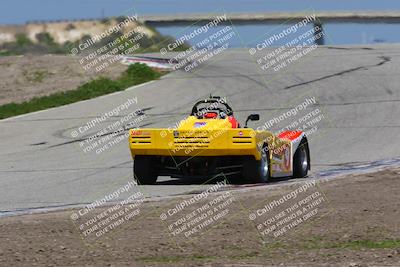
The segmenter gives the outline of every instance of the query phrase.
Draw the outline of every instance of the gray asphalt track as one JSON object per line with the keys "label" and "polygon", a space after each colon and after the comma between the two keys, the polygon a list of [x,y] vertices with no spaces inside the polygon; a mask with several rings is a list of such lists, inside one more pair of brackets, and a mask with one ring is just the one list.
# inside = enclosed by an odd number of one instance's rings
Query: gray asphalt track
{"label": "gray asphalt track", "polygon": [[[127,142],[123,140],[99,155],[94,151],[84,153],[77,140],[86,138],[138,108],[145,110],[146,117],[140,124],[146,127],[165,127],[172,126],[189,112],[193,103],[211,93],[227,97],[241,123],[249,113],[260,113],[261,120],[250,125],[254,127],[262,125],[271,118],[280,115],[301,103],[307,98],[315,97],[317,103],[306,110],[314,110],[319,108],[324,117],[318,125],[318,129],[309,137],[313,166],[312,174],[331,169],[378,160],[400,157],[400,45],[378,45],[372,46],[321,47],[280,71],[263,71],[245,49],[231,49],[222,53],[191,72],[177,71],[165,76],[160,80],[119,93],[20,117],[0,121],[0,212],[45,207],[58,207],[92,202],[117,189],[132,179],[132,163]],[[148,196],[168,196],[206,188],[195,183],[174,181],[167,177],[161,177],[158,185],[138,187]],[[112,117],[74,139],[70,133],[95,118],[113,109],[133,97],[137,97],[138,103],[125,110],[117,117]],[[299,118],[286,119],[283,124]]]}

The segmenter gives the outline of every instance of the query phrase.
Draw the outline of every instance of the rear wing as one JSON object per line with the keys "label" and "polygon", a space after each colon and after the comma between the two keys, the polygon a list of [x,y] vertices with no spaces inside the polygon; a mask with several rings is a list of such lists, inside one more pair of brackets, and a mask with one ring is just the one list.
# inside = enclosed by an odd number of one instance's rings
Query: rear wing
{"label": "rear wing", "polygon": [[139,155],[179,156],[218,156],[241,155],[247,155],[256,157],[256,159],[260,159],[260,152],[258,151],[255,133],[254,129],[227,129],[209,130],[202,130],[198,129],[194,130],[148,129],[135,129],[130,130],[129,141],[132,156]]}

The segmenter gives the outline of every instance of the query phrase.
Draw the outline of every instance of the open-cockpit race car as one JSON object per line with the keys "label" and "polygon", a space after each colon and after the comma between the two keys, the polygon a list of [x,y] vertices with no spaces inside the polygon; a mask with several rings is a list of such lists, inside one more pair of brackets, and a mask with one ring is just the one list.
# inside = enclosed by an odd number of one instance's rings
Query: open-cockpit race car
{"label": "open-cockpit race car", "polygon": [[285,131],[276,135],[268,130],[255,130],[247,127],[247,122],[259,120],[259,114],[249,114],[243,129],[234,116],[232,108],[221,97],[209,97],[211,98],[199,101],[193,106],[190,116],[180,122],[176,129],[130,129],[129,140],[131,153],[134,160],[134,174],[139,184],[155,184],[158,176],[168,176],[181,178],[186,177],[212,177],[221,173],[226,177],[240,177],[244,182],[259,183],[267,182],[270,178],[291,176],[296,177],[305,177],[310,169],[310,153],[307,138],[303,131]]}

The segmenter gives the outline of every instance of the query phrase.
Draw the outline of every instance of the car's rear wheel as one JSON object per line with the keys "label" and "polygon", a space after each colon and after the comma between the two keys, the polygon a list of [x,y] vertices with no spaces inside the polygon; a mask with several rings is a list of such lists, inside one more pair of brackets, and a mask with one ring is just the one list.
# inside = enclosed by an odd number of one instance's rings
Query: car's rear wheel
{"label": "car's rear wheel", "polygon": [[309,168],[309,154],[308,143],[306,139],[302,139],[294,155],[293,160],[293,177],[298,178],[302,178],[307,176]]}
{"label": "car's rear wheel", "polygon": [[269,155],[267,146],[264,146],[264,147],[261,152],[261,159],[259,160],[255,160],[254,158],[250,158],[245,161],[243,167],[243,177],[244,177],[246,181],[254,183],[266,183],[269,179],[270,175],[269,162]]}
{"label": "car's rear wheel", "polygon": [[133,169],[134,171],[134,175],[138,183],[138,184],[147,185],[155,184],[157,180],[157,173],[155,169],[155,161],[153,157],[152,156],[148,156],[136,155],[134,159],[134,165]]}

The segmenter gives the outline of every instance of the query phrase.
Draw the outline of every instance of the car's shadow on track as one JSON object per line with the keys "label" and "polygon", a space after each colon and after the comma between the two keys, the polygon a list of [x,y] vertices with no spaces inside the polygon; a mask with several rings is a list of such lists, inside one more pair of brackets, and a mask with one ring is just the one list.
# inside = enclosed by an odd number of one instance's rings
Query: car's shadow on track
{"label": "car's shadow on track", "polygon": [[[208,184],[200,181],[194,181],[176,180],[169,180],[171,181],[166,181],[158,182],[154,185],[195,185]],[[211,184],[215,184],[215,182],[213,183],[208,183]]]}
{"label": "car's shadow on track", "polygon": [[[202,179],[198,178],[194,179],[187,179],[169,178],[168,180],[160,181],[157,182],[156,185],[196,185],[211,184],[215,184],[220,181],[223,181],[223,179],[208,179],[204,178]],[[274,184],[276,183],[288,181],[294,179],[291,177],[283,177],[281,178],[275,178],[271,179],[266,183],[260,183],[254,184],[238,179],[227,179],[227,184],[236,186],[247,185],[245,186],[250,186],[252,185],[257,186],[269,184]]]}

